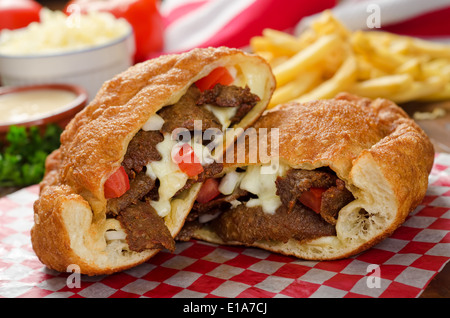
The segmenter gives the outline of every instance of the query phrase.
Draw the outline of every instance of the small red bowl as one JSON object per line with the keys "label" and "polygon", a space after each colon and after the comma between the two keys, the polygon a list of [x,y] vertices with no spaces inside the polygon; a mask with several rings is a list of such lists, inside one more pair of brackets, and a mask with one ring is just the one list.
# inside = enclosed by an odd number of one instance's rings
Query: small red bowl
{"label": "small red bowl", "polygon": [[42,116],[33,118],[34,119],[15,122],[0,122],[0,139],[4,139],[11,125],[30,127],[31,126],[37,126],[43,128],[49,124],[57,124],[63,129],[73,117],[86,106],[88,98],[86,90],[80,86],[65,84],[41,84],[43,85],[19,86],[12,86],[0,87],[0,95],[10,94],[20,92],[47,89],[56,90],[63,90],[71,92],[75,94],[75,98],[70,102],[51,114],[43,114]]}

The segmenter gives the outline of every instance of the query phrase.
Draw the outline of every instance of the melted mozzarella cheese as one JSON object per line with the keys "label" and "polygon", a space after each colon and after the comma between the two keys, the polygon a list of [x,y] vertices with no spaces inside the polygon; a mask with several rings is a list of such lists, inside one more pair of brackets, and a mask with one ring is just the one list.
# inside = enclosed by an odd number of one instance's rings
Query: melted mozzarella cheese
{"label": "melted mozzarella cheese", "polygon": [[224,107],[209,105],[204,105],[204,107],[212,113],[213,113],[215,117],[219,120],[220,124],[222,124],[222,128],[223,130],[229,127],[231,122],[231,119],[235,116],[238,107]]}
{"label": "melted mozzarella cheese", "polygon": [[162,160],[150,162],[147,166],[147,174],[154,179],[159,179],[160,184],[158,189],[159,197],[159,201],[149,201],[160,217],[165,217],[171,212],[171,199],[186,183],[188,176],[180,170],[177,164],[173,162],[171,154],[172,150],[178,142],[172,139],[170,134],[164,134],[164,140],[157,144],[156,148],[162,156]]}
{"label": "melted mozzarella cheese", "polygon": [[[158,143],[156,147],[163,158],[159,161],[154,161],[149,163],[146,167],[146,174],[154,180],[158,179],[160,184],[158,189],[159,197],[159,201],[150,201],[151,206],[155,209],[159,216],[164,217],[168,215],[171,211],[171,200],[176,193],[185,185],[188,179],[188,175],[181,171],[172,158],[172,152],[178,150],[180,146],[177,141],[172,139],[170,134],[164,134],[164,140],[160,143]],[[200,163],[203,165],[209,164],[213,162],[212,156],[208,148],[199,143],[194,142],[193,138],[190,143],[190,144]]]}
{"label": "melted mozzarella cheese", "polygon": [[258,65],[252,64],[244,64],[240,65],[242,72],[242,76],[245,76],[239,81],[243,82],[242,87],[244,87],[244,85],[248,85],[252,93],[257,95],[257,96],[261,97],[265,95],[266,85],[266,80],[265,76],[261,76]]}
{"label": "melted mozzarella cheese", "polygon": [[281,202],[280,197],[276,194],[277,190],[275,182],[277,177],[284,174],[285,169],[280,165],[277,171],[270,173],[262,173],[263,166],[248,166],[247,171],[245,172],[240,184],[240,188],[248,191],[258,197],[255,199],[250,199],[246,204],[247,207],[261,206],[265,213],[273,214],[280,205],[281,207]]}

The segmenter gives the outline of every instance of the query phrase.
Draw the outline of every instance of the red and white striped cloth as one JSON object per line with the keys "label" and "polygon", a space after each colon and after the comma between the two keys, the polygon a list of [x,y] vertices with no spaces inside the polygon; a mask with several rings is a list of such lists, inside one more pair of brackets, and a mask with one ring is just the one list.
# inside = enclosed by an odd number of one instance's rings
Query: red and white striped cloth
{"label": "red and white striped cloth", "polygon": [[161,4],[161,11],[165,24],[165,52],[180,52],[197,47],[218,46],[223,45],[231,47],[246,47],[253,36],[260,35],[264,28],[270,28],[286,31],[297,31],[306,26],[314,16],[327,9],[331,9],[340,20],[351,29],[367,29],[367,19],[374,5],[378,6],[380,13],[381,29],[396,33],[413,36],[446,38],[450,36],[450,25],[447,20],[450,16],[450,0],[348,0],[344,1],[332,0],[311,1],[307,0],[286,0],[282,1],[268,0],[164,0]]}
{"label": "red and white striped cloth", "polygon": [[161,10],[165,23],[165,52],[179,52],[198,47],[218,46],[223,45],[231,47],[242,47],[247,46],[251,37],[260,34],[264,28],[271,28],[282,30],[294,27],[302,17],[311,15],[332,7],[336,4],[336,0],[309,1],[295,0],[284,1],[266,0],[164,0],[161,5]]}

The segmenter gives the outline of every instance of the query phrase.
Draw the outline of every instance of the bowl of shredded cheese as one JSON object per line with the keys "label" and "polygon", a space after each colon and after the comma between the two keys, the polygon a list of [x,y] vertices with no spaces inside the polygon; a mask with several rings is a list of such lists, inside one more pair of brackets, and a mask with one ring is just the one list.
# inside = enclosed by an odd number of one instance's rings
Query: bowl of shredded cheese
{"label": "bowl of shredded cheese", "polygon": [[52,83],[71,84],[84,87],[88,94],[88,99],[92,100],[103,83],[132,65],[135,48],[134,37],[132,28],[126,20],[116,18],[107,12],[92,12],[85,14],[66,15],[60,11],[52,11],[44,7],[41,11],[40,22],[34,22],[24,28],[15,30],[1,30],[0,35],[0,81],[3,86],[31,85]]}

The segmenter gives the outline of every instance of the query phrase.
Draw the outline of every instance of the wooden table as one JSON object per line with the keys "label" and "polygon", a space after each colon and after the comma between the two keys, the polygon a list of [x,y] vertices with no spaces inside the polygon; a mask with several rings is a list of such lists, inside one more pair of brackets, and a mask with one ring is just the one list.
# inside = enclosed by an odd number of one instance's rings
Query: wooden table
{"label": "wooden table", "polygon": [[446,114],[442,117],[434,119],[426,120],[417,120],[417,122],[427,134],[430,138],[433,143],[436,152],[450,153],[450,101],[444,101],[446,102],[424,103],[411,103],[402,106],[410,116],[413,116],[415,112],[419,111],[422,112],[432,112],[434,109],[439,108],[445,110]]}

